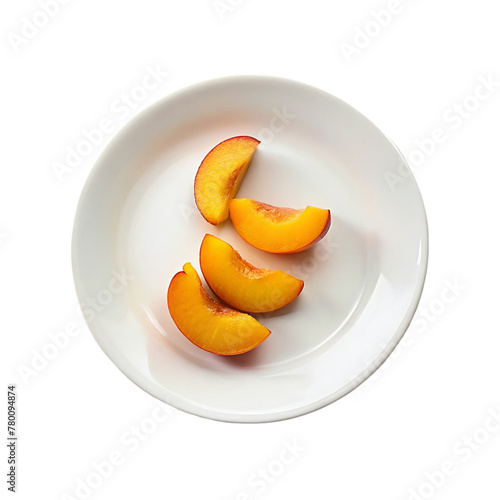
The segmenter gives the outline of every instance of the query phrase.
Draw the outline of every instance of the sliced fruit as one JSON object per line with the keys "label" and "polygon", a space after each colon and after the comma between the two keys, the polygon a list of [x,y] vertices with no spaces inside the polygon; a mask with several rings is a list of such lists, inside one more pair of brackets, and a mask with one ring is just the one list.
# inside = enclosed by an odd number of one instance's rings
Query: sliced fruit
{"label": "sliced fruit", "polygon": [[230,205],[230,214],[231,220],[236,230],[244,240],[253,246],[261,250],[272,253],[295,253],[305,250],[318,241],[327,233],[331,223],[331,217],[330,210],[322,209],[309,206],[302,210],[281,207],[277,207],[249,199],[240,198],[231,200]]}
{"label": "sliced fruit", "polygon": [[247,352],[254,348],[266,339],[271,332],[252,317],[224,306],[212,299],[203,288],[201,281],[197,273],[190,263],[186,263],[181,271],[172,278],[167,295],[168,307],[173,320],[185,337],[200,348],[213,353],[223,355],[235,355]]}
{"label": "sliced fruit", "polygon": [[200,263],[202,272],[209,286],[224,302],[237,309],[248,312],[259,313],[274,311],[288,304],[298,296],[303,288],[305,282],[279,270],[259,269],[243,259],[240,255],[231,245],[212,235],[208,234],[204,237],[200,250]]}
{"label": "sliced fruit", "polygon": [[236,195],[257,147],[261,142],[253,137],[245,136],[237,136],[221,142],[208,153],[202,162],[196,174],[194,186],[196,204],[202,215],[211,224],[216,225],[228,219],[228,209],[229,201]]}

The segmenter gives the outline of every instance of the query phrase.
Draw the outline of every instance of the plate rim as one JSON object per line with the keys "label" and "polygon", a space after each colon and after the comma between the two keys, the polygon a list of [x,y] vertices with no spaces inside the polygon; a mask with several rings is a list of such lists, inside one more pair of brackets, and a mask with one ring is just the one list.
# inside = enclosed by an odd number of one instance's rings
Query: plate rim
{"label": "plate rim", "polygon": [[316,401],[292,409],[263,413],[235,413],[207,408],[177,397],[174,401],[164,401],[157,384],[152,384],[150,380],[131,364],[125,356],[118,350],[108,346],[101,332],[95,333],[102,328],[96,323],[92,324],[83,316],[85,322],[92,336],[102,350],[119,371],[138,387],[159,401],[189,414],[208,419],[229,423],[271,423],[295,418],[314,412],[339,400],[361,385],[383,365],[400,342],[410,326],[421,299],[427,275],[429,255],[429,231],[427,214],[421,192],[408,162],[393,140],[389,137],[369,118],[344,100],[321,88],[298,80],[274,76],[251,74],[241,74],[202,80],[175,90],[152,103],[131,118],[118,130],[93,163],[81,190],[74,215],[71,242],[71,262],[74,287],[80,310],[82,298],[79,294],[77,271],[77,236],[85,199],[98,173],[106,164],[106,158],[114,148],[115,143],[119,143],[139,122],[145,120],[167,102],[176,100],[178,96],[191,93],[208,86],[217,86],[231,84],[274,81],[303,87],[311,91],[318,92],[336,100],[351,111],[367,120],[394,148],[409,175],[405,180],[411,182],[417,198],[422,218],[423,230],[420,239],[421,252],[413,297],[399,326],[394,333],[387,345],[362,373],[352,379],[341,388]]}

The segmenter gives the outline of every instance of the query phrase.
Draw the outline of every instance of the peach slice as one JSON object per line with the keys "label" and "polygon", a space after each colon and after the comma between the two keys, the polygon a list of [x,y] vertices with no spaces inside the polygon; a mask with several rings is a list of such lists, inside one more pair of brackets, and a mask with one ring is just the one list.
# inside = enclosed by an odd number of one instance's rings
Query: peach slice
{"label": "peach slice", "polygon": [[249,199],[231,199],[230,206],[230,214],[231,220],[236,230],[244,240],[253,246],[261,250],[272,253],[295,253],[305,250],[325,236],[331,224],[331,217],[330,210],[322,209],[309,206],[302,210],[287,208],[277,207]]}
{"label": "peach slice", "polygon": [[200,250],[200,263],[202,272],[209,286],[221,299],[232,307],[244,311],[254,313],[262,313],[276,310],[288,304],[300,294],[305,282],[279,270],[275,271],[257,268],[243,259],[240,255],[231,245],[212,235],[208,234],[204,238]]}
{"label": "peach slice", "polygon": [[212,299],[203,288],[198,274],[190,263],[186,263],[181,271],[173,277],[169,286],[167,296],[168,307],[173,320],[185,337],[200,348],[213,353],[223,355],[235,355],[247,352],[254,348],[266,339],[271,332],[251,316],[234,310],[224,306]]}
{"label": "peach slice", "polygon": [[253,137],[245,136],[237,136],[221,142],[208,153],[200,165],[195,178],[194,188],[196,205],[204,218],[214,226],[228,219],[228,208],[229,202],[236,194],[240,186],[257,147],[261,142]]}

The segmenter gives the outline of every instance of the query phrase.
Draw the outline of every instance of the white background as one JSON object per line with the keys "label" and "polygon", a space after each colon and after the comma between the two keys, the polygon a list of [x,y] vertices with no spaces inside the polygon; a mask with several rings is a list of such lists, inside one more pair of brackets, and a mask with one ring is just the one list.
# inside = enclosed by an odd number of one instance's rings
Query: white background
{"label": "white background", "polygon": [[[0,25],[2,35],[0,228],[3,412],[6,416],[6,384],[17,383],[19,424],[17,496],[23,499],[113,498],[190,499],[200,498],[217,500],[327,498],[358,499],[499,499],[500,423],[494,423],[493,414],[500,420],[498,313],[498,219],[500,203],[498,194],[500,87],[498,12],[493,1],[403,0],[399,3],[375,0],[354,1],[222,0],[216,10],[212,0],[177,1],[69,0],[41,28],[26,28],[26,20],[45,21],[35,0],[3,2]],[[215,422],[175,411],[161,423],[157,402],[123,376],[100,350],[78,314],[69,258],[72,224],[78,197],[94,162],[113,132],[77,166],[59,180],[52,167],[102,119],[110,118],[114,132],[155,100],[191,83],[232,74],[260,74],[282,76],[317,86],[347,101],[377,124],[410,158],[426,206],[430,229],[430,259],[427,280],[419,310],[404,343],[369,381],[341,400],[312,414],[280,423],[248,425]],[[116,111],[116,100],[142,82],[148,66],[169,74],[132,109]],[[76,323],[79,330],[49,361],[39,361],[30,377],[19,373],[52,343],[51,336]],[[94,464],[109,460],[110,455],[120,462],[96,475]],[[473,97],[482,79],[492,82],[490,92],[479,89],[483,101]],[[441,143],[433,146],[428,142],[437,127],[443,130]],[[418,140],[427,144],[427,156],[416,153]],[[297,448],[296,455],[284,454],[284,441]],[[377,17],[376,13],[391,7],[394,14]],[[142,440],[131,436],[142,425]],[[6,447],[0,457],[7,469]],[[92,483],[90,491],[80,481]]]}

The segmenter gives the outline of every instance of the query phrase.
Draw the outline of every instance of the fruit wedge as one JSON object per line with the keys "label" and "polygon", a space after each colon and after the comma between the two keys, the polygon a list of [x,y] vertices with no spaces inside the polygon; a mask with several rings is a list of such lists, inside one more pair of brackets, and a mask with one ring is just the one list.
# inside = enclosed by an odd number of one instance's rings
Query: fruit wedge
{"label": "fruit wedge", "polygon": [[246,312],[259,313],[274,311],[286,305],[295,299],[302,291],[305,282],[279,270],[259,269],[243,259],[240,255],[231,245],[212,235],[208,234],[204,237],[200,250],[200,263],[202,272],[209,286],[221,299],[232,307]]}
{"label": "fruit wedge", "polygon": [[296,209],[277,207],[249,199],[242,198],[230,200],[230,214],[231,220],[236,230],[243,239],[253,246],[261,250],[272,253],[295,253],[305,250],[325,236],[331,224],[331,215],[329,210],[317,208],[309,206],[304,209]]}
{"label": "fruit wedge", "polygon": [[252,317],[224,306],[212,299],[203,288],[198,274],[190,263],[186,263],[181,271],[173,277],[169,286],[167,296],[168,307],[173,320],[185,337],[200,348],[213,353],[223,355],[236,355],[250,351],[266,339],[271,332]]}
{"label": "fruit wedge", "polygon": [[208,153],[200,165],[195,178],[194,188],[196,205],[204,218],[214,226],[228,219],[228,209],[229,201],[236,195],[257,147],[261,142],[253,137],[245,136],[237,136],[221,142]]}

